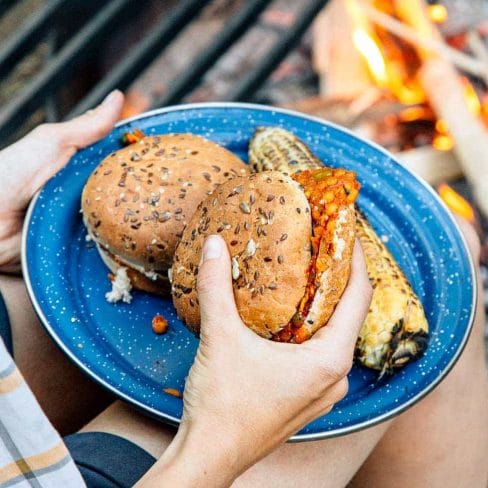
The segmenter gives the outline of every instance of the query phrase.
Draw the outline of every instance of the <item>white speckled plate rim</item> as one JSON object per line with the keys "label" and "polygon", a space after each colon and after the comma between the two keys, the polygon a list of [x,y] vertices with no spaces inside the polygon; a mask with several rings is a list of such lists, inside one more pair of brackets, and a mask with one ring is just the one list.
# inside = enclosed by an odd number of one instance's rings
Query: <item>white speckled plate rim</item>
{"label": "white speckled plate rim", "polygon": [[[300,434],[292,436],[289,441],[293,442],[318,440],[335,437],[358,431],[375,425],[392,418],[398,415],[416,403],[436,387],[447,375],[459,358],[467,342],[473,326],[477,302],[477,282],[475,268],[467,243],[455,219],[445,204],[432,187],[402,164],[391,154],[379,145],[353,133],[348,129],[317,117],[306,115],[296,111],[249,103],[231,102],[208,102],[177,105],[153,110],[118,122],[116,127],[154,116],[170,112],[184,111],[202,108],[232,108],[265,111],[294,116],[334,128],[351,136],[374,148],[403,168],[416,180],[418,184],[425,188],[437,202],[443,208],[457,232],[468,257],[473,288],[472,307],[469,318],[469,322],[459,348],[448,363],[435,379],[429,385],[407,401],[393,409],[369,420],[354,425],[320,433]],[[148,406],[132,398],[107,382],[92,371],[70,351],[52,328],[42,310],[34,294],[27,264],[27,239],[28,229],[34,207],[42,189],[36,193],[29,206],[24,220],[21,250],[22,270],[28,293],[34,309],[42,323],[57,345],[79,368],[105,388],[139,409],[155,417],[163,418],[175,425],[180,424],[180,419]]]}

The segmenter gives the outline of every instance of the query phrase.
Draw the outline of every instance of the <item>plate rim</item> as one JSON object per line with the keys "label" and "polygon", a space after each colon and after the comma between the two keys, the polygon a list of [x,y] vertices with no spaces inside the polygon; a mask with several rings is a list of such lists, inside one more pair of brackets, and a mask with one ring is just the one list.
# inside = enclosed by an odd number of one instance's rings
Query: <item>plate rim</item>
{"label": "plate rim", "polygon": [[[199,109],[209,109],[216,108],[225,109],[232,108],[272,112],[289,115],[321,124],[345,133],[367,145],[371,146],[402,168],[426,190],[442,208],[456,231],[467,256],[472,283],[472,305],[466,329],[457,350],[445,367],[431,383],[401,405],[371,419],[349,426],[323,432],[296,434],[289,438],[288,442],[314,441],[341,436],[368,428],[393,418],[405,411],[423,398],[440,384],[452,369],[463,352],[473,328],[478,299],[478,285],[475,267],[465,238],[454,216],[440,197],[429,184],[401,163],[394,155],[378,144],[354,133],[349,129],[329,121],[293,110],[259,104],[239,102],[203,102],[175,105],[151,110],[119,121],[115,124],[114,129],[133,122],[166,113]],[[49,323],[34,293],[31,278],[27,264],[27,236],[34,209],[44,186],[33,197],[27,209],[22,230],[21,253],[21,266],[27,292],[32,305],[42,324],[55,343],[67,356],[70,360],[94,381],[118,397],[129,403],[141,411],[158,419],[164,419],[174,426],[180,425],[181,419],[160,411],[141,402],[131,397],[99,376],[73,354],[60,338]]]}

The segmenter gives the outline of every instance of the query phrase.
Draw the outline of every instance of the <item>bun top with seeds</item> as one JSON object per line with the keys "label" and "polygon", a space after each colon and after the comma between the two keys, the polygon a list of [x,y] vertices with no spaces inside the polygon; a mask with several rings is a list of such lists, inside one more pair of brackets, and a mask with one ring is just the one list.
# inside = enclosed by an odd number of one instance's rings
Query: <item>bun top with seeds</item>
{"label": "bun top with seeds", "polygon": [[129,276],[134,287],[157,292],[157,287],[149,286],[159,279],[166,279],[167,271],[171,264],[175,249],[184,227],[191,217],[199,202],[221,183],[231,178],[248,173],[247,166],[236,156],[221,146],[202,137],[190,134],[171,134],[146,137],[107,156],[89,177],[82,194],[82,212],[89,235],[93,238],[106,263],[125,266],[133,272]]}
{"label": "bun top with seeds", "polygon": [[220,234],[227,243],[231,255],[234,295],[240,316],[247,326],[263,337],[285,342],[303,342],[327,322],[348,281],[355,231],[355,219],[353,205],[355,194],[346,188],[359,188],[353,173],[342,170],[321,169],[303,172],[295,178],[276,171],[268,171],[238,178],[224,183],[200,204],[186,228],[175,253],[172,271],[172,286],[173,300],[178,314],[192,331],[199,333],[200,316],[196,288],[199,261],[204,239],[211,234]]}

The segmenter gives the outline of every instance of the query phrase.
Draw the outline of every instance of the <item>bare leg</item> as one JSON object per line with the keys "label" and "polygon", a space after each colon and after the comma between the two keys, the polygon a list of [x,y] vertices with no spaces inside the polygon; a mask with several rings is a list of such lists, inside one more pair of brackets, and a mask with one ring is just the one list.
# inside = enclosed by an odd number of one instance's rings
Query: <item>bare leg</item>
{"label": "bare leg", "polygon": [[[436,390],[396,420],[356,476],[351,486],[358,487],[392,488],[402,486],[407,482],[410,487],[475,487],[485,488],[488,484],[488,385],[484,354],[483,334],[484,318],[480,284],[480,293],[477,319],[466,349],[453,370]],[[475,261],[479,255],[479,246],[471,228],[463,225],[464,232],[468,239]]]}
{"label": "bare leg", "polygon": [[74,432],[105,408],[112,398],[74,366],[69,361],[53,342],[39,323],[28,298],[23,280],[19,277],[0,275],[0,290],[7,304],[12,330],[15,360],[18,366],[47,416],[62,435]]}
{"label": "bare leg", "polygon": [[[295,487],[299,486],[336,487],[345,486],[375,446],[388,427],[387,423],[355,434],[330,440],[284,445],[245,473],[234,483],[234,487],[249,486],[264,486]],[[124,437],[143,448],[158,459],[170,443],[175,433],[175,429],[144,417],[125,405],[117,401],[80,431],[83,432],[107,432]]]}
{"label": "bare leg", "polygon": [[106,432],[126,438],[144,449],[156,458],[160,457],[166,449],[172,440],[176,432],[176,428],[171,427],[146,417],[120,401],[116,401],[97,417],[90,422],[79,431],[82,432]]}

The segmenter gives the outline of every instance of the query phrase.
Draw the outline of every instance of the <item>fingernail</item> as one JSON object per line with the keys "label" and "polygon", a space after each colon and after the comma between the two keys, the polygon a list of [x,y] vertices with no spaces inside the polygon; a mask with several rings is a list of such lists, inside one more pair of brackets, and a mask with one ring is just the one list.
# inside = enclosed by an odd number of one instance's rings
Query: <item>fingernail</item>
{"label": "fingernail", "polygon": [[116,89],[109,93],[102,102],[101,105],[108,105],[112,102],[119,90]]}
{"label": "fingernail", "polygon": [[221,238],[215,235],[211,235],[205,240],[204,245],[202,251],[202,262],[212,259],[216,259],[220,257],[222,252],[222,242]]}

